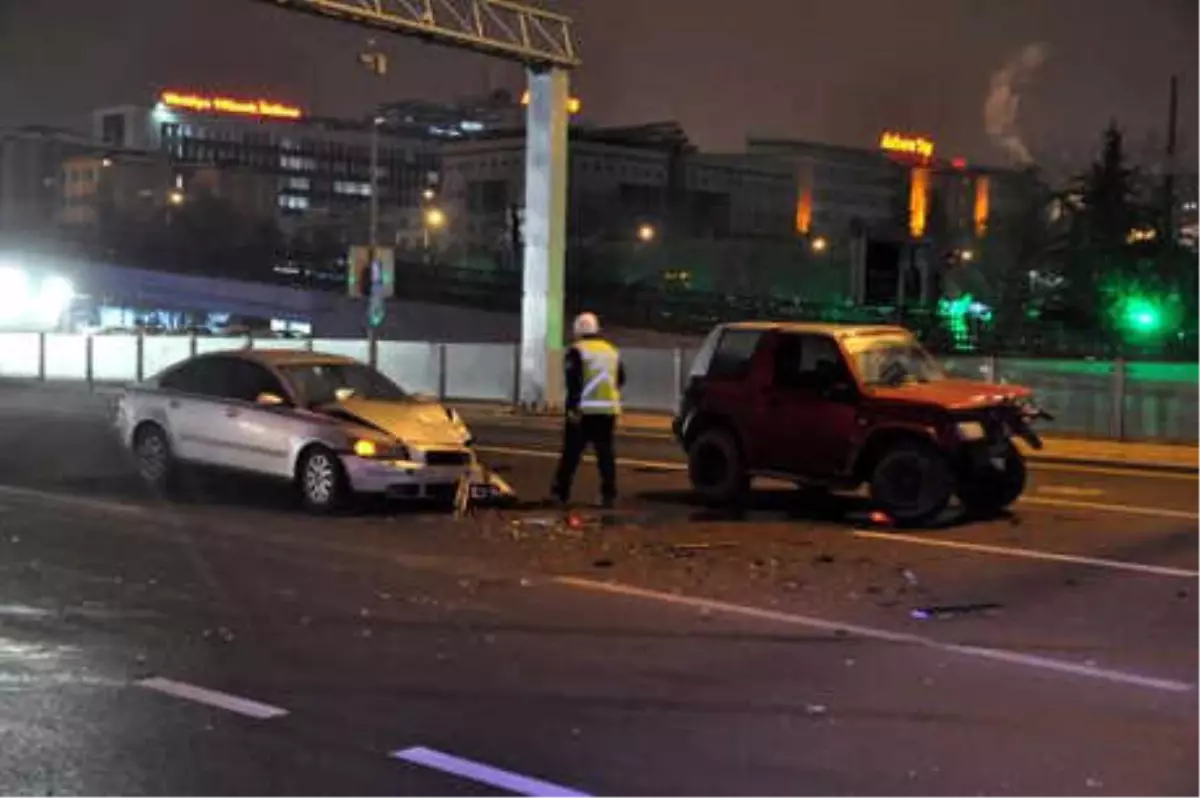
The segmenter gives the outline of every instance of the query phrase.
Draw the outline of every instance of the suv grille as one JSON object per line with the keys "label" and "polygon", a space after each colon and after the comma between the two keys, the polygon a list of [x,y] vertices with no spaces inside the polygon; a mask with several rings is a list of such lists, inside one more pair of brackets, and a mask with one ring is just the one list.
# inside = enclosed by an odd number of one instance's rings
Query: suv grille
{"label": "suv grille", "polygon": [[435,450],[425,452],[425,464],[433,466],[449,466],[466,465],[470,462],[470,457],[469,453],[460,451],[447,451]]}

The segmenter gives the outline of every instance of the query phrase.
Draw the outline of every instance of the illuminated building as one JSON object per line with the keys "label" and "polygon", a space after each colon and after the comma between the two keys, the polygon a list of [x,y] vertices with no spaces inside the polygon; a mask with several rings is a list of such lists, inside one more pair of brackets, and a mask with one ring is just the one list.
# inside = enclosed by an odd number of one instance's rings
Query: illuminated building
{"label": "illuminated building", "polygon": [[[179,89],[163,91],[153,106],[125,106],[99,110],[93,113],[93,134],[98,143],[114,149],[161,153],[176,172],[189,180],[196,169],[218,170],[222,177],[207,176],[211,188],[214,180],[223,188],[214,193],[237,197],[242,205],[255,206],[265,191],[272,195],[273,211],[283,222],[315,214],[324,219],[343,220],[364,214],[370,198],[370,123],[317,117],[295,104],[278,99]],[[422,192],[437,175],[436,141],[405,127],[385,123],[380,129],[379,188],[382,214],[396,218],[418,216]]]}
{"label": "illuminated building", "polygon": [[56,222],[62,203],[61,165],[65,159],[97,152],[97,147],[86,136],[66,130],[41,126],[27,126],[16,129],[0,131],[0,232],[29,232],[50,227]]}
{"label": "illuminated building", "polygon": [[1031,177],[1021,172],[972,166],[963,157],[943,157],[931,136],[885,129],[870,147],[858,148],[794,140],[755,138],[748,140],[748,152],[788,162],[796,172],[797,192],[793,200],[795,234],[828,239],[832,251],[847,253],[850,293],[856,301],[877,304],[918,299],[928,304],[938,295],[944,252],[981,251],[979,240],[987,236],[993,217],[1022,211],[1028,202]]}
{"label": "illuminated building", "polygon": [[[647,243],[639,232],[647,224],[656,232],[652,239],[787,239],[794,234],[796,182],[789,165],[746,154],[715,154],[695,152],[677,125],[663,124],[629,128],[572,128],[569,159],[568,235],[572,241],[609,242],[637,240]],[[511,248],[514,244],[512,216],[524,202],[524,170],[525,144],[523,132],[481,137],[442,145],[443,194],[454,237],[468,246],[480,248]]]}

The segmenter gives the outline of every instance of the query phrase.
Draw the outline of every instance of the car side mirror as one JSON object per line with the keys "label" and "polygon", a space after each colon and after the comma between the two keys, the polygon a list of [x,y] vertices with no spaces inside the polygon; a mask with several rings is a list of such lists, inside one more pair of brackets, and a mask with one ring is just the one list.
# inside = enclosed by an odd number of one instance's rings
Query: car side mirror
{"label": "car side mirror", "polygon": [[257,395],[256,402],[259,406],[274,407],[285,405],[285,400],[277,394],[269,392],[264,392]]}

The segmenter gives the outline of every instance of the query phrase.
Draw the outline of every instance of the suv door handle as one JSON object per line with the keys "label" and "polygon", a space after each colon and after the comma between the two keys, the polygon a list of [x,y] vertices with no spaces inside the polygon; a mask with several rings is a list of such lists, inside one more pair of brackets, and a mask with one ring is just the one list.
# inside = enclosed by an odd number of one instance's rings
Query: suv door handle
{"label": "suv door handle", "polygon": [[173,399],[169,401],[169,409],[179,409],[181,406],[181,401]]}
{"label": "suv door handle", "polygon": [[241,412],[236,408],[230,408],[226,408],[225,412],[225,416],[230,418],[237,417]]}

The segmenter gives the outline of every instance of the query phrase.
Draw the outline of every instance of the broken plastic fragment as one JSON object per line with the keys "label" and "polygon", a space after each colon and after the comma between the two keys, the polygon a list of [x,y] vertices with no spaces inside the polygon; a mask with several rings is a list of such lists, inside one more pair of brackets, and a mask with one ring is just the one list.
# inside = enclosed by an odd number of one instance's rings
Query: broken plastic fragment
{"label": "broken plastic fragment", "polygon": [[914,609],[911,613],[911,617],[918,620],[945,619],[965,614],[989,612],[1001,609],[1001,605],[994,603],[977,603],[975,604],[951,605],[920,608]]}

